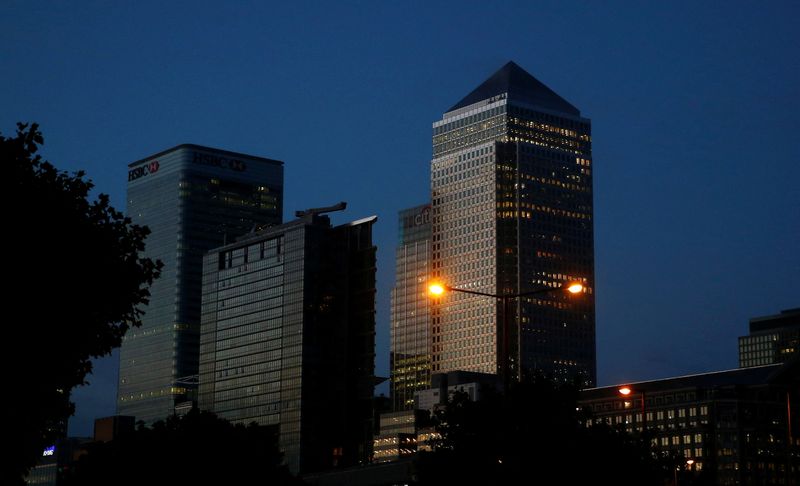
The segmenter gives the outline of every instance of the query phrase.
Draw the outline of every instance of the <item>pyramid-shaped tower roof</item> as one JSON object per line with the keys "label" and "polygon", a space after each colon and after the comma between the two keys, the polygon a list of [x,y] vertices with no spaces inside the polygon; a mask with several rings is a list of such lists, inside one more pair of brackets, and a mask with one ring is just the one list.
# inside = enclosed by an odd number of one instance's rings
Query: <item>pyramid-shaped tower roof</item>
{"label": "pyramid-shaped tower roof", "polygon": [[492,97],[505,93],[510,101],[520,101],[547,109],[579,116],[580,111],[549,88],[512,61],[510,61],[455,105],[447,111],[450,112]]}

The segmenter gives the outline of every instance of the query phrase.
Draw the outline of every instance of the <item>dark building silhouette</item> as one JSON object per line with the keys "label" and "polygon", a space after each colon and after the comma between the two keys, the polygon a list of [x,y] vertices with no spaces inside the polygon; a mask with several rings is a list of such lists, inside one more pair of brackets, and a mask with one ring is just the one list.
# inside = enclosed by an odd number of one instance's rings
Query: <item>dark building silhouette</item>
{"label": "dark building silhouette", "polygon": [[121,349],[117,412],[150,423],[174,413],[174,405],[190,400],[197,384],[199,347],[202,258],[207,251],[250,231],[256,226],[279,224],[282,218],[283,163],[279,161],[195,145],[184,144],[130,164],[128,175],[127,214],[135,224],[147,225],[152,232],[146,240],[145,256],[164,262],[161,277],[151,286],[151,297],[140,327],[130,329],[125,336]]}
{"label": "dark building silhouette", "polygon": [[[454,292],[431,306],[432,373],[464,370],[487,373],[500,373],[507,356],[511,376],[538,370],[564,381],[579,375],[586,384],[594,384],[596,378],[591,123],[579,110],[511,61],[446,112],[433,126],[433,157],[431,165],[432,211],[432,275],[453,287],[497,295],[511,295],[545,287],[557,288],[568,281],[581,281],[587,290],[577,299],[558,292],[516,299],[506,319],[499,300]],[[503,322],[510,323],[506,338]]]}
{"label": "dark building silhouette", "polygon": [[131,416],[112,416],[96,419],[94,423],[94,441],[99,442],[108,442],[122,438],[125,438],[133,434],[135,430],[135,418]]}
{"label": "dark building silhouette", "polygon": [[[632,433],[641,433],[644,423],[652,435],[656,450],[673,453],[694,462],[689,468],[691,477],[698,479],[702,475],[707,484],[731,485],[740,484],[800,484],[800,436],[797,425],[800,418],[800,359],[796,358],[784,364],[754,367],[626,384],[632,391],[627,397],[618,393],[623,384],[581,391],[580,403],[591,411],[594,418],[588,423],[604,422]],[[645,401],[644,418],[642,412],[642,397]]]}
{"label": "dark building silhouette", "polygon": [[371,455],[373,415],[376,250],[371,238],[375,216],[333,227],[328,216],[321,214],[339,207],[303,212],[296,221],[254,232],[208,253],[204,261],[199,407],[233,422],[279,426],[279,443],[290,471],[303,473],[365,463]]}
{"label": "dark building silhouette", "polygon": [[[77,463],[91,445],[98,442],[107,442],[131,435],[134,431],[134,418],[127,416],[114,416],[96,419],[94,425],[94,438],[63,437],[58,439],[43,451],[41,461],[32,468],[25,480],[28,485],[55,486],[66,484],[75,484],[74,480],[67,480],[74,471]],[[109,482],[113,484],[116,478],[110,477]]]}
{"label": "dark building silhouette", "polygon": [[800,354],[800,308],[781,311],[778,315],[758,317],[750,319],[749,327],[750,335],[739,337],[739,367],[747,367],[786,362],[794,356]]}

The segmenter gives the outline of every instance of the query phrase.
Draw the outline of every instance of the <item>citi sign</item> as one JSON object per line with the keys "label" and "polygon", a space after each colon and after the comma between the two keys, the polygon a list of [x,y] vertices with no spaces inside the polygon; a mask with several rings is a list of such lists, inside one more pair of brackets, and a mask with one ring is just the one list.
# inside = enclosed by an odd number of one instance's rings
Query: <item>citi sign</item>
{"label": "citi sign", "polygon": [[140,178],[147,175],[155,173],[159,170],[160,163],[156,160],[130,170],[128,174],[128,180],[129,182]]}

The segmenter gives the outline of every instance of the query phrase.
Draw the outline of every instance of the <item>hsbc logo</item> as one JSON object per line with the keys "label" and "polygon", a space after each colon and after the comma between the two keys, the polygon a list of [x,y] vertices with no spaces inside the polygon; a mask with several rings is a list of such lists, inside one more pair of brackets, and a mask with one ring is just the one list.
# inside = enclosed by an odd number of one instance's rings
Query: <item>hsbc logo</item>
{"label": "hsbc logo", "polygon": [[233,159],[215,155],[206,154],[195,152],[194,154],[193,163],[226,169],[238,172],[244,172],[247,168],[245,162],[237,159]]}
{"label": "hsbc logo", "polygon": [[130,170],[128,174],[128,180],[129,182],[140,178],[147,175],[155,173],[159,170],[160,165],[157,160]]}

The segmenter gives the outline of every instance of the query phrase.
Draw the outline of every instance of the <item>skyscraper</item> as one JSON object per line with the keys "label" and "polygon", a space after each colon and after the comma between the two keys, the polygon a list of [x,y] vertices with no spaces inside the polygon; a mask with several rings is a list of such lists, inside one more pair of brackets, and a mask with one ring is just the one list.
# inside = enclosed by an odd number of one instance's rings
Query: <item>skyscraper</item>
{"label": "skyscraper", "polygon": [[394,411],[409,410],[414,409],[414,392],[430,387],[431,364],[429,299],[426,294],[426,285],[429,278],[430,264],[430,240],[431,234],[430,203],[400,211],[399,216],[399,239],[396,254],[396,281],[391,296],[391,351],[390,355],[391,393]]}
{"label": "skyscraper", "polygon": [[[595,334],[591,123],[579,110],[511,61],[446,112],[433,126],[433,157],[431,165],[432,207],[432,274],[450,286],[497,295],[516,294],[546,286],[556,288],[570,280],[581,280],[587,291],[575,300],[559,292],[516,299],[507,320],[498,301],[485,297],[453,292],[433,305],[431,312],[433,373],[461,370],[496,373],[502,370],[503,342],[509,340],[509,367],[513,376],[539,370],[564,381],[578,374],[588,385],[596,382]],[[504,339],[502,322],[512,323]]]}
{"label": "skyscraper", "polygon": [[128,330],[121,347],[118,401],[118,414],[135,416],[138,421],[153,422],[172,414],[176,403],[184,401],[197,383],[199,350],[200,308],[203,255],[209,250],[252,230],[255,225],[279,224],[282,218],[283,162],[195,145],[184,144],[129,164],[127,214],[135,224],[147,225],[152,232],[147,239],[145,256],[164,262],[162,273],[151,288],[151,297],[140,327]]}
{"label": "skyscraper", "polygon": [[320,211],[310,211],[298,220],[256,232],[209,252],[204,263],[199,401],[200,408],[237,423],[276,425],[279,430],[279,443],[288,466],[296,473],[367,462],[371,447],[373,414],[376,250],[371,238],[375,216],[334,227]]}

